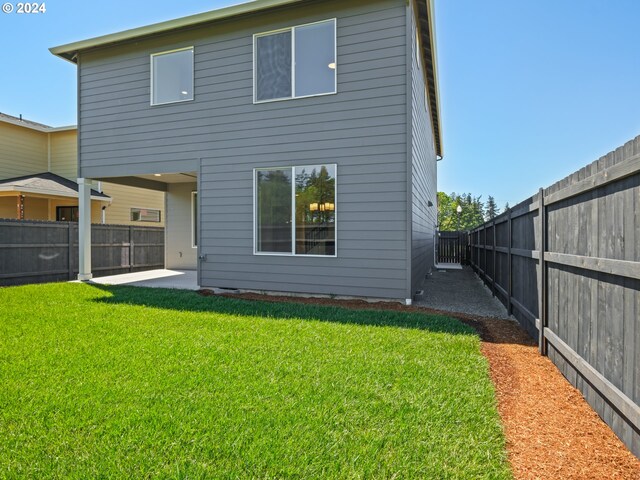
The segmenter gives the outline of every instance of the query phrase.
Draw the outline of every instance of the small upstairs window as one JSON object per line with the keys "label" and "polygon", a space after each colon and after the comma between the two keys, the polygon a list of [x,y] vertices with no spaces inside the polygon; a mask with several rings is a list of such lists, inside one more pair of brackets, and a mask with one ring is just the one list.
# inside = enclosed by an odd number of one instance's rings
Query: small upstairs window
{"label": "small upstairs window", "polygon": [[254,102],[260,102],[312,96],[336,93],[336,19],[303,25],[268,33],[254,35]]}
{"label": "small upstairs window", "polygon": [[194,50],[192,46],[187,48],[153,54],[151,56],[151,105],[158,105],[193,100],[194,96]]}

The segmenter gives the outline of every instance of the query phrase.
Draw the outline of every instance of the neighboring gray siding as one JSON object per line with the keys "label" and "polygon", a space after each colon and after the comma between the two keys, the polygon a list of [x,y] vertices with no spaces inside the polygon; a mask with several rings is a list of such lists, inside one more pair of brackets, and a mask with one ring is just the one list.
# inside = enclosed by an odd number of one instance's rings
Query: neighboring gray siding
{"label": "neighboring gray siding", "polygon": [[[412,10],[410,17],[411,21],[411,154],[412,177],[411,192],[412,201],[411,206],[412,229],[411,250],[411,276],[412,292],[421,289],[426,275],[434,266],[434,245],[437,221],[437,164],[431,118],[426,95],[424,69],[424,63],[416,60],[416,16]],[[427,206],[430,200],[434,206]],[[412,0],[411,5],[413,10],[414,3]]]}
{"label": "neighboring gray siding", "polygon": [[165,260],[166,268],[197,269],[197,249],[193,247],[192,233],[193,229],[192,218],[192,192],[197,190],[196,184],[185,183],[169,184],[166,194],[166,218],[164,219],[166,227],[166,238],[165,242],[166,248]]}
{"label": "neighboring gray siding", "polygon": [[[201,265],[203,286],[395,298],[404,299],[411,293],[407,280],[407,210],[406,3],[401,0],[345,0],[313,3],[140,42],[130,46],[113,47],[81,54],[80,93],[81,174],[88,178],[195,170],[201,158],[201,195],[202,254],[207,254],[207,262]],[[338,164],[337,218],[338,258],[315,258],[253,255],[252,180],[253,168],[260,167],[316,164],[322,162]],[[252,101],[252,34],[333,17],[337,18],[338,94],[255,105]],[[195,101],[156,107],[149,107],[149,53],[195,45]]]}

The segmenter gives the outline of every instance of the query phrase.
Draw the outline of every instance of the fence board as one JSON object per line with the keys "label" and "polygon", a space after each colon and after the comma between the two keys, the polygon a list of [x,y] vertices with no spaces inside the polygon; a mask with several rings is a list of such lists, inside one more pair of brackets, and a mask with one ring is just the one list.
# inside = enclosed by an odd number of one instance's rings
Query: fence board
{"label": "fence board", "polygon": [[[77,224],[72,222],[57,222],[0,220],[0,286],[4,286],[69,280],[75,278],[78,272],[78,231]],[[164,228],[146,227],[101,224],[92,226],[92,261],[94,276],[102,276],[164,267]]]}
{"label": "fence board", "polygon": [[473,268],[527,331],[538,340],[543,354],[547,345],[549,357],[570,382],[580,390],[593,408],[636,455],[640,455],[640,431],[638,407],[640,403],[640,136],[526,200],[494,219],[475,229],[469,236],[472,254],[470,260]]}

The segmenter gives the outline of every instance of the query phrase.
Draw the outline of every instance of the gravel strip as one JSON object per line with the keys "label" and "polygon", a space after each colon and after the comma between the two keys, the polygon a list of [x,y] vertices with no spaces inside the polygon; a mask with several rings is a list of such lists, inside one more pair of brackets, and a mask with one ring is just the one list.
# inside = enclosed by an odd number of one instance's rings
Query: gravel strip
{"label": "gravel strip", "polygon": [[497,298],[493,297],[491,292],[475,274],[470,267],[465,266],[462,270],[435,270],[426,280],[424,286],[424,298],[415,302],[416,306],[451,312],[469,314],[474,316],[509,319],[507,311]]}

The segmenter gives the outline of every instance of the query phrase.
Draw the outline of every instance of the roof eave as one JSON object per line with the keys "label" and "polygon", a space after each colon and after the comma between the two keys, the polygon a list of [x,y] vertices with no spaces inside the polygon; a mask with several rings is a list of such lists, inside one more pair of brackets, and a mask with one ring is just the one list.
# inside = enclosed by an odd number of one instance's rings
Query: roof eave
{"label": "roof eave", "polygon": [[126,41],[168,32],[174,30],[191,27],[210,22],[253,13],[263,10],[300,2],[304,0],[255,0],[219,9],[136,28],[57,46],[49,49],[51,53],[76,64],[77,52],[84,50],[119,43]]}
{"label": "roof eave", "polygon": [[50,133],[69,131],[73,131],[77,130],[77,125],[67,125],[69,126],[53,127],[46,131]]}
{"label": "roof eave", "polygon": [[426,68],[427,84],[427,89],[432,119],[432,125],[434,132],[434,136],[436,155],[442,158],[443,156],[439,90],[438,84],[437,54],[435,28],[435,19],[434,0],[418,0],[419,17],[426,20],[424,25],[419,25]]}
{"label": "roof eave", "polygon": [[15,120],[11,118],[0,117],[0,122],[33,130],[44,133],[50,133],[66,131],[70,131],[77,130],[77,125],[72,125],[57,127],[50,127],[42,125],[38,125],[17,119]]}

